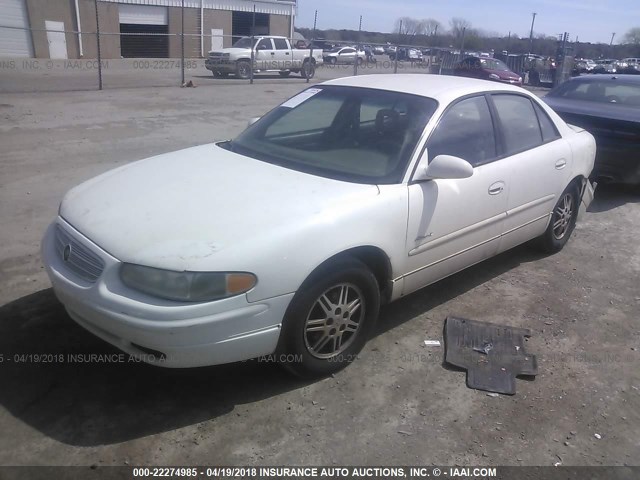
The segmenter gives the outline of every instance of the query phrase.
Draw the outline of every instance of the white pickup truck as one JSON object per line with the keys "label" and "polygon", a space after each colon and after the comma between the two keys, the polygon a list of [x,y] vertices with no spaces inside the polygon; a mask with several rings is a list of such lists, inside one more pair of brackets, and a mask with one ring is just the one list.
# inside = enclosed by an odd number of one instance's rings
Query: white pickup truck
{"label": "white pickup truck", "polygon": [[313,78],[316,66],[323,63],[322,50],[313,51],[313,58],[310,50],[292,48],[290,42],[286,37],[272,36],[257,36],[240,38],[231,48],[225,48],[221,50],[210,51],[205,63],[205,67],[212,72],[215,77],[223,77],[234,73],[238,78],[247,79],[251,74],[251,54],[253,49],[254,56],[253,73],[267,72],[277,72],[284,77],[288,76],[291,72],[299,73],[305,78]]}

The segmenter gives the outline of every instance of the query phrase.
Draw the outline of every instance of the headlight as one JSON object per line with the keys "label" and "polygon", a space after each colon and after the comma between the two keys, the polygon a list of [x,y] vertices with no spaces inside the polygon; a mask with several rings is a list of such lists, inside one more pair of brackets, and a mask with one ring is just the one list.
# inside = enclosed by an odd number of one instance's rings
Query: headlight
{"label": "headlight", "polygon": [[247,292],[256,285],[257,279],[254,274],[242,272],[179,272],[125,263],[120,270],[120,275],[124,284],[131,288],[153,296],[175,301],[186,302],[203,302],[217,300],[234,296]]}
{"label": "headlight", "polygon": [[489,75],[489,78],[496,80],[499,80],[500,78],[497,74],[493,74],[493,73]]}

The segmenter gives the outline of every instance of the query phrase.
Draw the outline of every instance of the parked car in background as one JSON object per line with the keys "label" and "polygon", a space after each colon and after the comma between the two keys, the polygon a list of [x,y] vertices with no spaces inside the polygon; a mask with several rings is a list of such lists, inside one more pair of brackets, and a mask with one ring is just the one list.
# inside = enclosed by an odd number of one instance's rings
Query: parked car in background
{"label": "parked car in background", "polygon": [[626,58],[622,60],[625,62],[626,66],[625,70],[621,73],[632,74],[640,74],[640,58]]}
{"label": "parked car in background", "polygon": [[357,61],[359,65],[365,61],[366,55],[362,50],[358,51],[353,47],[337,47],[328,52],[323,52],[323,58],[324,62],[332,65],[341,64],[353,64]]}
{"label": "parked car in background", "polygon": [[292,73],[299,73],[306,78],[313,78],[316,66],[323,63],[322,52],[313,52],[313,58],[309,49],[302,49],[292,48],[287,37],[269,36],[258,36],[253,38],[249,37],[240,38],[231,48],[210,51],[205,63],[205,68],[211,71],[215,77],[225,77],[232,74],[241,79],[246,79],[250,77],[252,68],[251,59],[253,49],[253,73],[276,72],[284,77]]}
{"label": "parked car in background", "polygon": [[309,47],[309,48],[313,47],[314,50],[325,51],[329,51],[335,48],[334,44],[330,42],[323,39],[316,39],[312,41],[311,40]]}
{"label": "parked car in background", "polygon": [[337,79],[306,89],[254,122],[234,140],[208,144],[129,163],[78,186],[66,194],[42,242],[43,261],[56,294],[73,320],[94,334],[139,359],[164,367],[192,367],[241,361],[269,354],[300,376],[326,376],[354,361],[374,330],[380,305],[403,297],[423,287],[533,238],[549,253],[563,249],[573,232],[581,200],[588,204],[592,196],[588,181],[596,151],[593,137],[584,130],[571,128],[536,96],[520,88],[471,79],[429,75],[369,75]]}
{"label": "parked car in background", "polygon": [[423,54],[420,50],[413,48],[401,47],[389,53],[389,58],[391,61],[395,61],[397,56],[398,61],[422,62],[423,58]]}
{"label": "parked car in background", "polygon": [[608,74],[617,73],[617,64],[615,59],[603,59],[599,60],[596,60],[596,64],[593,70],[593,73],[600,74]]}
{"label": "parked car in background", "polygon": [[500,60],[492,58],[476,57],[467,57],[454,67],[454,75],[459,76],[475,78],[522,86],[522,77],[508,68],[506,64]]}
{"label": "parked car in background", "polygon": [[385,52],[384,47],[379,45],[375,45],[377,46],[373,46],[373,53],[376,55],[383,55]]}
{"label": "parked car in background", "polygon": [[595,136],[597,144],[597,154],[593,176],[597,178],[617,182],[635,184],[640,184],[640,77],[627,75],[614,76],[583,76],[574,78],[560,85],[542,99],[568,123],[584,128]]}
{"label": "parked car in background", "polygon": [[574,62],[573,72],[576,74],[593,73],[593,71],[596,67],[596,63],[590,59],[575,59]]}

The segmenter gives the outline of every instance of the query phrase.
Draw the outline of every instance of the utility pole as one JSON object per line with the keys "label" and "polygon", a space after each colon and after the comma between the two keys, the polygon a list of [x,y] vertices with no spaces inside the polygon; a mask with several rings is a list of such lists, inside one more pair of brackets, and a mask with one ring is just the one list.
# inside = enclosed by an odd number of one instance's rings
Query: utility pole
{"label": "utility pole", "polygon": [[358,76],[358,67],[360,47],[360,42],[362,26],[362,15],[360,15],[359,26],[357,43],[356,48],[356,53],[354,63],[354,76]]}
{"label": "utility pole", "polygon": [[181,3],[181,85],[185,85],[185,67],[184,63],[185,55],[185,50],[184,27],[184,0],[182,0]]}
{"label": "utility pole", "polygon": [[535,21],[537,14],[538,13],[534,12],[532,14],[532,21],[530,33],[529,46],[529,54],[533,53],[532,52],[532,50],[533,34]]}
{"label": "utility pole", "polygon": [[610,43],[610,46],[612,46],[616,32],[613,32],[612,35]]}

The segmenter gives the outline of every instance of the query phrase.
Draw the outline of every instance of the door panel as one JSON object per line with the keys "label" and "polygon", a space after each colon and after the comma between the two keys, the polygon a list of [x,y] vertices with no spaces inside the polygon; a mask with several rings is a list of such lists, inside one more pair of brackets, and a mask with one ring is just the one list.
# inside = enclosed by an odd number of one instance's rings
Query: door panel
{"label": "door panel", "polygon": [[408,293],[489,257],[497,253],[506,215],[507,201],[510,187],[508,182],[509,170],[507,165],[497,158],[497,143],[489,105],[484,94],[460,100],[446,110],[427,143],[429,161],[439,155],[452,155],[468,161],[474,168],[472,177],[464,179],[440,179],[423,182],[409,186],[409,216],[407,240],[408,264],[403,293]]}
{"label": "door panel", "polygon": [[504,227],[505,233],[500,246],[500,252],[508,249],[541,235],[546,228],[551,213],[559,195],[569,181],[566,175],[570,172],[571,152],[570,148],[563,138],[513,156],[501,161],[509,166],[510,189],[508,197],[507,214]]}
{"label": "door panel", "polygon": [[566,141],[561,138],[543,143],[549,139],[550,132],[541,128],[541,120],[531,100],[523,95],[513,94],[495,94],[491,96],[497,115],[497,120],[502,132],[504,153],[510,155],[501,161],[508,167],[510,187],[507,206],[507,217],[504,225],[505,233],[500,246],[501,251],[505,250],[531,239],[543,233],[549,220],[549,216],[560,194],[568,182],[567,176],[571,170],[571,151]]}
{"label": "door panel", "polygon": [[403,294],[407,294],[424,286],[496,254],[498,250],[500,237],[502,233],[508,194],[506,186],[501,193],[494,195],[489,194],[490,187],[502,178],[506,178],[506,172],[501,162],[495,162],[474,168],[474,174],[471,178],[455,180],[433,180],[409,186],[409,217],[407,239],[408,262]]}

